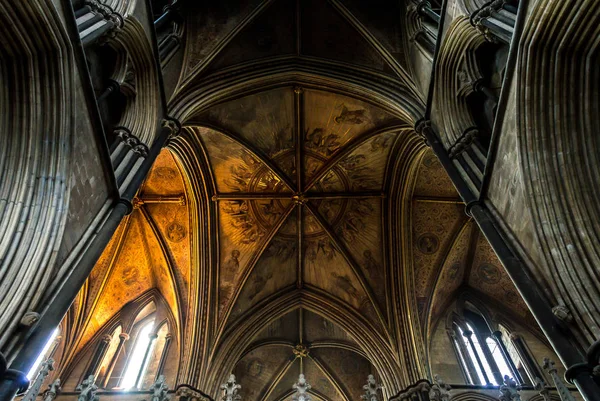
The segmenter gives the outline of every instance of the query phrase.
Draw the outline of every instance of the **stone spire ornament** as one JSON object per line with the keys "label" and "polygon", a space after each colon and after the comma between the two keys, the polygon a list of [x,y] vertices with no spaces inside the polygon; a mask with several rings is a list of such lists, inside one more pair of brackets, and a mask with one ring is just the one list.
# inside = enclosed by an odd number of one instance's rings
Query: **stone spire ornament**
{"label": "stone spire ornament", "polygon": [[379,401],[378,395],[377,391],[382,389],[382,385],[377,383],[373,375],[368,375],[367,383],[362,387],[365,392],[360,398],[366,401]]}
{"label": "stone spire ornament", "polygon": [[557,373],[557,370],[555,366],[555,363],[548,358],[544,358],[543,362],[543,369],[547,370],[551,377],[554,382],[556,389],[558,392],[559,396],[562,401],[576,401],[566,386]]}
{"label": "stone spire ornament", "polygon": [[236,379],[234,374],[230,374],[227,382],[220,387],[224,392],[221,398],[222,401],[237,401],[241,400],[241,395],[237,393],[240,388],[241,390],[241,385],[237,384]]}
{"label": "stone spire ornament", "polygon": [[43,397],[43,401],[53,401],[61,391],[62,389],[60,383],[60,379],[56,379],[52,384],[50,384],[48,389],[44,392]]}
{"label": "stone spire ornament", "polygon": [[82,383],[77,386],[75,390],[80,392],[79,397],[78,395],[77,401],[99,401],[99,397],[96,393],[98,388],[95,384],[95,379],[94,375],[89,375],[87,379],[85,379]]}
{"label": "stone spire ornament", "polygon": [[440,376],[436,374],[433,379],[434,383],[431,387],[429,396],[432,401],[450,401],[450,395],[449,391],[451,388],[444,380],[440,378]]}
{"label": "stone spire ornament", "polygon": [[544,401],[551,401],[549,390],[544,381],[538,377],[535,377],[534,382],[534,390],[537,390]]}
{"label": "stone spire ornament", "polygon": [[311,401],[312,399],[308,392],[311,388],[311,386],[306,380],[304,374],[300,374],[297,383],[292,386],[295,391],[292,397],[293,401]]}
{"label": "stone spire ornament", "polygon": [[166,384],[165,375],[159,375],[158,379],[154,383],[151,388],[153,394],[151,400],[152,401],[167,401],[171,399],[167,394],[169,388]]}
{"label": "stone spire ornament", "polygon": [[36,377],[36,378],[21,401],[34,401],[36,398],[40,390],[43,383],[48,375],[53,369],[54,360],[51,357],[42,363],[41,368]]}
{"label": "stone spire ornament", "polygon": [[521,401],[521,397],[519,393],[521,386],[516,384],[515,380],[506,375],[504,377],[504,384],[499,387],[500,394],[499,401]]}

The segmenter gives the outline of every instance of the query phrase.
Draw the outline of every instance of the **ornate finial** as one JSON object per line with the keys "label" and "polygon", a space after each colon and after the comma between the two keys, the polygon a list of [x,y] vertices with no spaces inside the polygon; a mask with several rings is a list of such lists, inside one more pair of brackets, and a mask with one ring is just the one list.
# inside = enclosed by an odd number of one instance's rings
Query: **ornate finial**
{"label": "ornate finial", "polygon": [[545,382],[541,379],[539,377],[535,377],[534,380],[534,389],[538,391],[539,391],[540,396],[542,397],[544,401],[551,401],[551,399],[550,394]]}
{"label": "ornate finial", "polygon": [[362,387],[365,392],[360,398],[366,401],[377,401],[379,400],[377,391],[383,388],[382,385],[377,383],[373,375],[368,375],[367,384]]}
{"label": "ornate finial", "polygon": [[42,363],[41,368],[32,384],[25,395],[22,399],[22,401],[34,401],[38,394],[44,381],[48,375],[53,369],[54,360],[51,357]]}
{"label": "ornate finial", "polygon": [[299,356],[300,358],[307,357],[309,353],[309,350],[307,346],[303,344],[298,344],[294,347],[293,351],[294,355],[298,358]]}
{"label": "ornate finial", "polygon": [[516,384],[515,380],[506,375],[504,377],[504,384],[499,387],[500,394],[499,401],[521,401],[520,393],[517,393],[521,390],[521,386]]}
{"label": "ornate finial", "polygon": [[451,388],[444,380],[440,378],[440,376],[436,374],[433,379],[434,383],[431,387],[429,396],[432,401],[450,401],[450,395],[449,391]]}
{"label": "ornate finial", "polygon": [[543,369],[549,370],[548,371],[548,373],[552,374],[557,372],[557,370],[555,367],[555,362],[546,357],[546,358],[543,359]]}
{"label": "ornate finial", "polygon": [[77,399],[79,401],[99,401],[99,396],[95,394],[98,388],[95,384],[95,379],[94,375],[89,375],[87,379],[85,379],[82,383],[77,386],[75,390],[81,392]]}
{"label": "ornate finial", "polygon": [[554,382],[556,389],[562,401],[575,401],[569,390],[559,376],[555,367],[555,363],[548,358],[543,358],[543,369],[547,370],[549,374]]}
{"label": "ornate finial", "polygon": [[311,388],[311,386],[306,380],[304,374],[300,374],[297,383],[292,386],[295,391],[292,397],[293,401],[311,401],[312,399],[308,392]]}
{"label": "ornate finial", "polygon": [[61,391],[62,389],[60,383],[60,379],[56,379],[54,382],[49,385],[48,389],[44,392],[43,397],[43,401],[53,401]]}
{"label": "ornate finial", "polygon": [[158,379],[154,382],[151,388],[153,394],[152,395],[151,401],[167,401],[171,399],[167,394],[168,390],[168,386],[166,384],[165,375],[159,375]]}
{"label": "ornate finial", "polygon": [[220,388],[224,391],[223,395],[221,399],[223,401],[234,401],[241,400],[241,395],[237,393],[240,388],[241,390],[241,385],[236,383],[236,379],[234,374],[230,374],[228,381],[224,384],[222,384]]}

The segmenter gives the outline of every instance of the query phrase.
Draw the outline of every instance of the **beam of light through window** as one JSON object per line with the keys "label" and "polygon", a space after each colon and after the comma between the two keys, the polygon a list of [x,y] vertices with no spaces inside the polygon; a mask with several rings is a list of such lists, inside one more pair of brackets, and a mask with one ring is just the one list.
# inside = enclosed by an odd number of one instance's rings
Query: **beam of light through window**
{"label": "beam of light through window", "polygon": [[[481,384],[487,384],[485,378],[481,369],[477,361],[475,353],[467,337],[464,336],[463,330],[459,327],[460,334],[463,339],[466,348],[471,361],[476,371],[478,377]],[[471,335],[474,336],[474,334]]]}
{"label": "beam of light through window", "polygon": [[494,360],[495,360],[500,372],[503,377],[506,375],[510,377],[513,376],[512,372],[508,365],[497,341],[493,339],[488,337],[486,340],[486,342]]}
{"label": "beam of light through window", "polygon": [[[153,322],[151,322],[142,327],[137,337],[137,340],[131,355],[124,375],[120,387],[126,389],[130,389],[135,387],[139,384],[136,382],[141,370],[146,368],[148,366],[142,366],[149,344],[151,340],[149,337],[153,327]],[[143,378],[143,370],[141,375]]]}
{"label": "beam of light through window", "polygon": [[32,380],[37,372],[39,367],[46,357],[49,350],[57,336],[59,332],[57,327],[52,333],[50,337],[47,341],[27,375],[28,380]]}
{"label": "beam of light through window", "polygon": [[482,364],[486,374],[491,384],[499,385],[496,380],[492,372],[492,370],[486,358],[480,343],[479,342],[479,338],[477,334],[469,323],[467,323],[468,330],[469,330],[473,333],[471,337],[475,350]]}

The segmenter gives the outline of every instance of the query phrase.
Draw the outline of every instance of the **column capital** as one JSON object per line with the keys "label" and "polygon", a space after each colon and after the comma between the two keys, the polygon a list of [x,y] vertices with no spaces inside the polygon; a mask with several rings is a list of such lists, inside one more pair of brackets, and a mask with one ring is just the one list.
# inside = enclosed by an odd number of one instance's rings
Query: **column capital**
{"label": "column capital", "polygon": [[426,146],[430,146],[427,140],[425,133],[426,130],[430,130],[431,128],[431,121],[427,119],[423,118],[420,118],[415,124],[414,129],[418,136],[422,139]]}
{"label": "column capital", "polygon": [[162,126],[171,130],[170,138],[173,138],[179,135],[181,131],[182,127],[181,123],[177,119],[170,117],[166,117],[162,122]]}

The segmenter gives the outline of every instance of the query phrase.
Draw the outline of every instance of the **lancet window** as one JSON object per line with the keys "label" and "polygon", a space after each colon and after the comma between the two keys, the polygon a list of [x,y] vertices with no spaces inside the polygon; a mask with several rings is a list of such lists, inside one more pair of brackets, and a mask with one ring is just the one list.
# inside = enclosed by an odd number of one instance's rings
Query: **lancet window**
{"label": "lancet window", "polygon": [[464,310],[464,319],[455,319],[453,325],[452,342],[461,366],[468,384],[483,385],[502,385],[504,375],[514,378],[518,383],[531,383],[529,376],[529,369],[525,369],[521,357],[509,339],[510,334],[504,326],[498,325],[499,330],[493,331],[482,315],[471,310]]}

